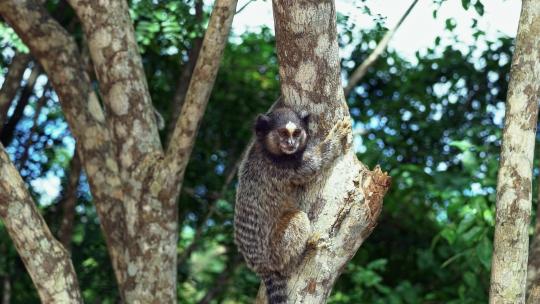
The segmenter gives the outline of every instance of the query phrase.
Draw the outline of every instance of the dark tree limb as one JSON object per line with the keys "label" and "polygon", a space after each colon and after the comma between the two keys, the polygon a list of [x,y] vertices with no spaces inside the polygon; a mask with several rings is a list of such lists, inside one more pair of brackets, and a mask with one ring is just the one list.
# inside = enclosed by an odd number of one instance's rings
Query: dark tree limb
{"label": "dark tree limb", "polygon": [[71,250],[71,242],[73,235],[75,213],[75,209],[78,197],[77,193],[81,172],[82,174],[82,165],[79,157],[76,150],[70,163],[70,169],[68,179],[63,192],[63,196],[60,202],[60,206],[62,207],[62,217],[59,230],[58,231],[58,238],[69,253]]}
{"label": "dark tree limb", "polygon": [[214,282],[214,285],[197,304],[209,304],[213,300],[227,288],[231,282],[232,277],[234,272],[237,268],[243,261],[241,255],[235,254],[231,259],[226,268],[217,278]]}
{"label": "dark tree limb", "polygon": [[7,115],[8,110],[14,99],[18,89],[19,89],[23,74],[30,61],[31,57],[29,54],[25,54],[17,53],[13,58],[9,68],[3,84],[0,90],[0,133],[2,133],[2,128],[5,122]]}
{"label": "dark tree limb", "polygon": [[23,116],[24,112],[24,108],[28,105],[30,97],[32,96],[37,78],[41,72],[40,67],[34,67],[24,86],[21,91],[13,113],[3,126],[0,126],[0,140],[4,146],[8,146],[11,142],[13,138],[15,131],[17,125]]}

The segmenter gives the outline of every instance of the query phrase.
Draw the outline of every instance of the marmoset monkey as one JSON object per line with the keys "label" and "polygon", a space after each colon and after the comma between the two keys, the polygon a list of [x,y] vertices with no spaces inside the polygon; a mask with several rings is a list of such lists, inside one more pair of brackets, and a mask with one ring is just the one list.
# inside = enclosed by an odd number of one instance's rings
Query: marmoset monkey
{"label": "marmoset monkey", "polygon": [[286,286],[286,275],[297,265],[307,247],[317,247],[318,234],[312,230],[310,221],[306,212],[301,209],[300,186],[312,180],[323,170],[329,167],[337,157],[351,146],[348,137],[351,132],[351,123],[348,117],[337,123],[323,141],[316,145],[311,144],[308,133],[309,114],[305,111],[298,113],[287,107],[279,106],[267,114],[262,114],[257,117],[254,127],[256,138],[242,162],[239,171],[239,181],[236,199],[234,224],[235,228],[235,242],[247,265],[261,277],[265,283],[269,304],[287,303]]}

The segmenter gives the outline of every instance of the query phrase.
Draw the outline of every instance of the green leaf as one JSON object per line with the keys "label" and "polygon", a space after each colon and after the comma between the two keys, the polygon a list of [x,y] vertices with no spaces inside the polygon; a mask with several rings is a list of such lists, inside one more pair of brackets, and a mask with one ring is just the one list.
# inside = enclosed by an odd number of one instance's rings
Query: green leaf
{"label": "green leaf", "polygon": [[471,2],[470,4],[470,0],[462,0],[461,2],[464,9],[467,10],[469,9]]}
{"label": "green leaf", "polygon": [[460,150],[463,151],[467,151],[474,146],[468,141],[470,140],[463,140],[459,141],[453,141],[448,145],[456,147]]}
{"label": "green leaf", "polygon": [[476,227],[471,228],[471,229],[462,235],[462,237],[463,241],[467,243],[471,243],[477,239],[484,231],[484,229],[485,228],[476,226]]}
{"label": "green leaf", "polygon": [[450,245],[454,244],[457,235],[455,230],[447,228],[445,228],[445,229],[441,231],[441,236],[445,239],[447,240]]}
{"label": "green leaf", "polygon": [[488,270],[489,270],[491,266],[491,259],[493,250],[491,241],[486,237],[484,237],[476,247],[476,253],[481,263],[487,271]]}
{"label": "green leaf", "polygon": [[482,16],[484,15],[484,5],[480,2],[482,1],[478,1],[474,4],[474,8],[479,15]]}

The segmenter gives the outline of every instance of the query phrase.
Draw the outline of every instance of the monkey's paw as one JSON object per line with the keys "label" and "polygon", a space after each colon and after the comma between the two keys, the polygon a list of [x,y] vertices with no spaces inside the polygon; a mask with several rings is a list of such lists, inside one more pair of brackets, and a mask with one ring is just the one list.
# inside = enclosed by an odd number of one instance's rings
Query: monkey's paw
{"label": "monkey's paw", "polygon": [[347,151],[352,145],[353,136],[352,135],[352,129],[351,118],[349,117],[344,117],[343,119],[336,124],[336,131],[339,137],[342,141],[342,145],[344,150]]}

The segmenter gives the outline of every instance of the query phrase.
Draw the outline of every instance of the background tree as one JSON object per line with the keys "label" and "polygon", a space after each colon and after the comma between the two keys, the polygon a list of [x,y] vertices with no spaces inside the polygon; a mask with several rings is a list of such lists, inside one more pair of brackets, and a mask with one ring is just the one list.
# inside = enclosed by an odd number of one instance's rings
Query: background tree
{"label": "background tree", "polygon": [[[371,168],[378,164],[392,176],[392,186],[387,195],[377,228],[342,272],[329,299],[329,303],[487,303],[488,297],[495,204],[495,191],[504,107],[513,42],[511,37],[485,36],[481,27],[474,26],[473,45],[439,12],[437,22],[447,25],[446,31],[428,48],[411,57],[391,48],[384,52],[346,98],[355,123],[356,149],[359,159]],[[178,292],[182,303],[250,303],[259,288],[258,278],[239,261],[232,240],[232,217],[235,181],[228,179],[251,135],[251,118],[268,108],[279,95],[274,37],[271,29],[236,31],[231,36],[187,168],[179,201]],[[68,193],[68,180],[74,143],[53,90],[48,91],[34,128],[34,119],[46,78],[39,76],[6,150],[20,172],[49,227],[56,236],[63,218],[63,194]],[[130,4],[130,11],[152,101],[170,126],[172,119],[172,100],[195,40],[203,36],[211,7],[203,6],[202,22],[197,21],[195,1],[137,1]],[[78,277],[82,296],[87,303],[115,303],[119,294],[85,173],[77,189],[71,257]],[[342,75],[346,79],[371,53],[386,32],[385,21],[372,9],[375,28],[364,28],[351,17],[337,14]],[[0,294],[5,297],[5,281],[11,285],[11,303],[39,303],[37,293],[0,220]],[[15,52],[25,52],[24,46],[6,23],[0,22],[0,74],[6,76]],[[46,7],[56,18],[81,44],[79,23],[69,26],[73,14],[66,3],[50,1]],[[482,12],[481,1],[463,1],[469,11]],[[16,92],[22,92],[34,61],[28,65]],[[19,161],[27,147],[30,155],[23,166]],[[8,119],[21,95],[16,93]],[[472,14],[480,25],[485,15]],[[370,3],[358,2],[361,8],[370,9]],[[159,134],[165,143],[165,130]],[[62,189],[58,195],[53,190]]]}

